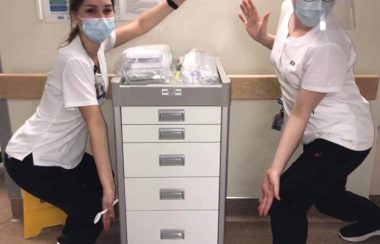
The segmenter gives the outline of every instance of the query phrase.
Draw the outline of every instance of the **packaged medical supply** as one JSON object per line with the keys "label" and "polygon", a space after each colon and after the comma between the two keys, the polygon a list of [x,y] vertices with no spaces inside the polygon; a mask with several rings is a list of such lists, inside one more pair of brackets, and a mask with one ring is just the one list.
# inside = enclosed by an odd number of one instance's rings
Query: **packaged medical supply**
{"label": "packaged medical supply", "polygon": [[133,84],[141,84],[160,83],[164,83],[169,82],[171,73],[170,68],[172,61],[172,56],[170,47],[167,45],[143,45],[126,49],[122,54],[121,58],[119,61],[118,73],[124,78],[126,83]]}
{"label": "packaged medical supply", "polygon": [[186,54],[183,59],[181,67],[182,79],[183,82],[189,84],[212,84],[219,83],[220,81],[214,57],[203,51],[195,49],[193,49]]}

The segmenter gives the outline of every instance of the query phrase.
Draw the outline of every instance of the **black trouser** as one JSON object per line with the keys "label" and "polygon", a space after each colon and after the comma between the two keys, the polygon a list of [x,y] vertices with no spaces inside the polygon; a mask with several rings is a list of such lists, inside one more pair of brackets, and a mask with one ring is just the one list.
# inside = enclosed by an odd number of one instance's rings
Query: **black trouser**
{"label": "black trouser", "polygon": [[81,162],[76,168],[69,170],[59,167],[43,167],[33,165],[33,161],[32,154],[29,155],[22,161],[5,156],[5,166],[10,176],[22,189],[39,198],[56,206],[64,211],[68,216],[62,233],[68,236],[70,244],[94,244],[103,229],[102,220],[95,224],[93,222],[94,218],[97,213],[102,210],[102,189],[93,157],[85,153]]}
{"label": "black trouser", "polygon": [[280,181],[280,201],[275,200],[270,211],[273,240],[273,244],[305,244],[307,239],[307,211],[314,204],[319,211],[323,213],[345,221],[353,222],[358,221],[367,220],[380,217],[380,209],[373,203],[365,198],[346,191],[345,187],[348,175],[363,162],[370,150],[362,151],[353,151],[341,146],[325,140],[318,139],[313,142],[304,146],[304,151],[300,156],[282,175]]}

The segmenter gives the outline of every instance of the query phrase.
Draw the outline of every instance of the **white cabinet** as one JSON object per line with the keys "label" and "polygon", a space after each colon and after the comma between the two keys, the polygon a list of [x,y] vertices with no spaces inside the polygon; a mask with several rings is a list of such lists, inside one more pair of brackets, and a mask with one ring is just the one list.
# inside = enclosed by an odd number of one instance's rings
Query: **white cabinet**
{"label": "white cabinet", "polygon": [[[217,62],[222,83],[216,85],[202,86],[188,86],[176,84],[137,86],[124,85],[120,78],[112,80],[112,90],[114,107],[117,157],[117,177],[119,201],[121,244],[224,244],[224,214],[226,190],[228,127],[228,120],[230,100],[230,83],[218,59]],[[173,92],[165,93],[161,89],[181,91],[180,96]]]}

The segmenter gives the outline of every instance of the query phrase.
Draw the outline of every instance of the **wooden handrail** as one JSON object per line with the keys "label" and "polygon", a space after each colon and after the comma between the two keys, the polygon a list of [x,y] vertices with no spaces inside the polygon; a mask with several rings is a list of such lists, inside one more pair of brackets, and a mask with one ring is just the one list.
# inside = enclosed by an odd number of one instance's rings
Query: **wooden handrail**
{"label": "wooden handrail", "polygon": [[[278,81],[275,75],[229,75],[232,85],[232,100],[273,100],[280,97],[281,93]],[[0,99],[40,99],[45,85],[47,74],[0,74]],[[368,100],[376,100],[379,80],[379,76],[375,75],[356,75],[356,81],[357,83],[362,95]],[[110,98],[110,91],[108,94],[108,98]]]}

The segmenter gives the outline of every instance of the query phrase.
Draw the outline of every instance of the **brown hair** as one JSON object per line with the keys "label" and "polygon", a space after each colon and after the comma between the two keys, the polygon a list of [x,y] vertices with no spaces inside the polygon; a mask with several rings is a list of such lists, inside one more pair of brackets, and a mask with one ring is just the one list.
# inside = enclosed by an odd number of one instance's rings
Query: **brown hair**
{"label": "brown hair", "polygon": [[[73,22],[72,18],[71,21],[71,30],[68,37],[61,46],[64,46],[70,44],[74,38],[78,35],[80,30],[78,25],[74,25]],[[78,10],[85,0],[70,0],[70,4],[69,11],[70,15],[75,12],[78,12]],[[113,7],[114,5],[114,0],[111,0],[112,4]]]}

